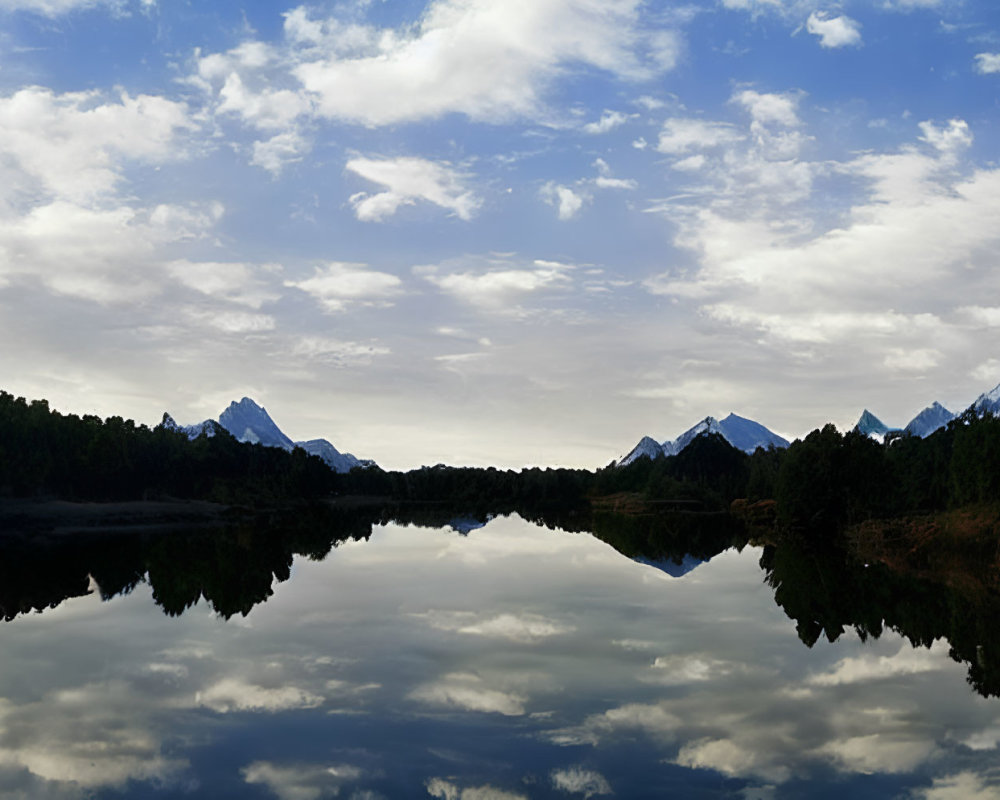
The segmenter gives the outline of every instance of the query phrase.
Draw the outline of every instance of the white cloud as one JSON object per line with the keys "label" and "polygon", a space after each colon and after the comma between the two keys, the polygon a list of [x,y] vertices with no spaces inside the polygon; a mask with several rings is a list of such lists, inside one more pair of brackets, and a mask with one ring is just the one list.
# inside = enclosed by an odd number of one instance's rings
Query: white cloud
{"label": "white cloud", "polygon": [[672,155],[682,155],[695,150],[705,150],[738,142],[744,138],[733,125],[727,123],[706,121],[692,118],[672,118],[666,120],[660,133],[656,150]]}
{"label": "white cloud", "polygon": [[378,159],[354,158],[347,162],[346,169],[369,181],[382,185],[386,190],[376,194],[358,193],[350,199],[359,220],[379,222],[392,215],[403,205],[413,205],[419,200],[424,200],[452,212],[462,220],[470,220],[481,205],[481,200],[463,184],[467,176],[452,169],[448,164],[412,157],[402,157],[394,159]]}
{"label": "white cloud", "polygon": [[895,654],[890,656],[876,656],[865,654],[840,660],[827,672],[817,674],[808,679],[807,684],[822,686],[834,686],[867,682],[903,675],[917,674],[942,669],[942,656],[948,653],[948,647],[944,640],[940,640],[928,649],[913,648],[907,643],[903,643]]}
{"label": "white cloud", "polygon": [[892,731],[886,731],[880,734],[857,736],[832,741],[817,749],[816,753],[832,757],[843,769],[863,774],[888,773],[893,774],[910,772],[929,758],[935,749],[934,742],[900,737]]}
{"label": "white cloud", "polygon": [[277,327],[277,320],[271,315],[228,310],[208,310],[188,309],[187,318],[194,323],[208,326],[225,333],[238,334],[264,333],[273,330]]}
{"label": "white cloud", "polygon": [[219,713],[227,713],[243,711],[258,711],[275,712],[293,709],[315,708],[323,704],[323,698],[304,689],[287,685],[274,688],[263,687],[249,683],[237,678],[225,678],[217,683],[199,692],[196,697],[196,703]]}
{"label": "white cloud", "polygon": [[457,708],[487,713],[498,713],[505,716],[519,716],[525,713],[524,704],[526,700],[523,696],[485,686],[480,677],[462,673],[455,673],[445,676],[439,681],[419,686],[410,693],[409,698],[426,704]]}
{"label": "white cloud", "polygon": [[[573,63],[599,68],[629,80],[647,79],[673,66],[679,44],[669,31],[643,29],[639,0],[611,0],[602,4],[581,0],[535,0],[529,3],[497,3],[486,0],[434,0],[414,27],[382,30],[360,29],[350,39],[350,47],[344,47],[343,26],[332,21],[324,22],[297,11],[285,18],[294,41],[309,48],[306,59],[292,71],[315,100],[319,115],[376,126],[462,113],[475,120],[494,122],[542,114],[545,89]],[[332,41],[325,38],[327,32],[335,33]]]}
{"label": "white cloud", "polygon": [[975,70],[980,74],[993,74],[1000,73],[1000,53],[984,53],[975,54]]}
{"label": "white cloud", "polygon": [[998,796],[999,787],[993,782],[989,782],[983,777],[971,771],[964,771],[949,776],[934,778],[930,788],[919,788],[911,790],[911,797],[915,800],[992,800]]}
{"label": "white cloud", "polygon": [[598,121],[585,124],[582,128],[583,132],[590,134],[601,134],[606,133],[622,125],[630,119],[629,115],[616,111],[608,111],[606,110]]}
{"label": "white cloud", "polygon": [[676,763],[687,767],[712,769],[730,776],[744,776],[755,775],[777,783],[786,782],[792,773],[787,767],[762,758],[762,754],[739,743],[728,739],[705,739],[694,740],[682,746],[676,758]]}
{"label": "white cloud", "polygon": [[800,96],[793,94],[769,93],[761,93],[754,90],[748,89],[736,93],[732,98],[733,102],[743,106],[751,115],[754,122],[762,125],[775,124],[786,127],[796,127],[801,124],[797,111]]}
{"label": "white cloud", "polygon": [[539,193],[543,201],[557,209],[558,218],[563,221],[567,221],[573,218],[581,209],[588,198],[584,195],[566,186],[550,181],[542,186]]}
{"label": "white cloud", "polygon": [[883,360],[884,367],[894,372],[908,372],[921,373],[929,371],[941,362],[943,354],[938,350],[931,348],[906,349],[902,348],[890,348]]}
{"label": "white cloud", "polygon": [[435,777],[427,781],[425,787],[429,795],[440,800],[527,800],[527,796],[500,789],[491,785],[486,785],[471,787],[460,787],[454,782]]}
{"label": "white cloud", "polygon": [[918,124],[922,133],[921,140],[929,144],[937,150],[945,157],[949,159],[957,158],[958,154],[972,144],[973,137],[968,125],[964,120],[951,119],[946,128],[939,128],[931,121],[925,121]]}
{"label": "white cloud", "polygon": [[221,114],[231,113],[239,115],[243,120],[260,129],[267,130],[282,130],[287,128],[301,115],[309,111],[311,107],[308,99],[298,92],[286,89],[276,90],[265,88],[255,92],[247,88],[238,72],[231,72],[219,92],[219,102],[215,110]]}
{"label": "white cloud", "polygon": [[416,267],[414,272],[444,291],[477,306],[491,308],[503,308],[519,297],[546,289],[566,287],[571,281],[568,272],[570,268],[562,264],[543,262],[535,264],[533,268],[512,268],[490,269],[484,272],[470,270],[444,273],[437,267]]}
{"label": "white cloud", "polygon": [[262,784],[280,800],[314,800],[337,795],[342,785],[360,779],[363,774],[360,769],[351,765],[340,765],[326,766],[311,764],[278,765],[267,761],[256,761],[239,770],[245,782],[249,784]]}
{"label": "white cloud", "polygon": [[369,304],[375,302],[384,302],[398,293],[402,284],[401,280],[394,275],[370,270],[363,264],[340,262],[331,262],[325,266],[316,268],[313,277],[298,281],[285,281],[285,286],[297,288],[310,294],[329,311],[342,311],[351,303]]}
{"label": "white cloud", "polygon": [[862,41],[859,22],[846,16],[831,17],[814,11],[807,20],[806,27],[809,33],[820,37],[820,45],[825,48],[836,48],[861,45]]}
{"label": "white cloud", "polygon": [[0,277],[25,282],[37,281],[51,291],[103,303],[127,302],[154,296],[162,287],[161,267],[158,258],[159,246],[201,234],[218,218],[219,211],[160,206],[150,211],[123,206],[97,210],[64,201],[58,201],[32,209],[23,216],[5,220],[0,217]]}
{"label": "white cloud", "polygon": [[266,265],[260,269],[246,263],[230,262],[193,262],[186,260],[177,260],[168,265],[168,272],[182,284],[203,294],[258,309],[265,303],[275,300],[279,297],[277,292],[266,287],[265,283],[254,275],[257,270],[275,272],[279,267]]}
{"label": "white cloud", "polygon": [[471,635],[528,643],[572,632],[574,628],[537,614],[523,613],[519,614],[507,613],[476,620],[474,614],[462,612],[430,612],[425,615],[431,626],[438,629]]}
{"label": "white cloud", "polygon": [[580,794],[589,799],[595,796],[613,794],[613,790],[604,776],[597,772],[580,766],[554,770],[551,774],[551,780],[554,787],[561,791],[572,794]]}
{"label": "white cloud", "polygon": [[310,143],[299,133],[295,131],[286,131],[275,135],[268,140],[253,142],[251,164],[258,166],[277,176],[281,173],[286,165],[300,161],[309,153]]}
{"label": "white cloud", "polygon": [[989,383],[990,385],[994,385],[1000,382],[1000,359],[990,358],[976,366],[971,372],[970,376],[979,382]]}
{"label": "white cloud", "polygon": [[304,336],[294,342],[290,350],[294,356],[322,362],[329,365],[339,367],[353,366],[369,364],[378,356],[388,355],[391,351],[389,348],[373,342],[346,341],[318,336]]}
{"label": "white cloud", "polygon": [[59,94],[41,87],[30,87],[0,99],[0,155],[12,162],[50,198],[86,202],[108,194],[122,181],[120,162],[127,159],[157,164],[183,155],[178,136],[195,127],[185,104],[150,95],[129,96],[123,93],[116,102],[108,102],[96,91]]}
{"label": "white cloud", "polygon": [[[26,11],[40,14],[49,17],[54,17],[75,11],[98,7],[103,5],[117,7],[123,4],[122,0],[0,0],[0,11]],[[156,0],[140,0],[141,5],[145,7],[153,4]]]}

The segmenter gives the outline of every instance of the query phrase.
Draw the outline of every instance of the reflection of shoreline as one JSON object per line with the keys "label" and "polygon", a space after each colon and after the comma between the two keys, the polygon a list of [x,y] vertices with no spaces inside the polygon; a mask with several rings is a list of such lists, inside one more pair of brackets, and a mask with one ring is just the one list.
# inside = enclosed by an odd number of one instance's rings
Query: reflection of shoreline
{"label": "reflection of shoreline", "polygon": [[217,526],[223,524],[230,509],[221,504],[197,500],[137,501],[93,503],[58,500],[40,500],[2,499],[0,503],[0,536],[23,535],[43,532],[49,534],[74,534],[86,531],[123,532],[178,526]]}

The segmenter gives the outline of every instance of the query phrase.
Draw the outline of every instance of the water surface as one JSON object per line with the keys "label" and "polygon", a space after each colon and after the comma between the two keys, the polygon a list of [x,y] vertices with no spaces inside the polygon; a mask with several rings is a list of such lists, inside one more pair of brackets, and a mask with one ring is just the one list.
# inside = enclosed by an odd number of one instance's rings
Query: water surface
{"label": "water surface", "polygon": [[18,614],[0,627],[0,797],[109,797],[388,798],[771,797],[984,798],[997,796],[1000,704],[971,690],[966,665],[949,658],[947,641],[916,649],[892,630],[863,642],[854,632],[806,648],[763,577],[760,548],[729,549],[706,561],[632,560],[587,533],[545,529],[511,515],[463,535],[452,529],[378,524],[369,539],[343,541],[324,558],[295,556],[288,581],[273,580],[271,597],[259,604],[248,566],[229,570],[246,581],[242,611],[227,618],[205,600],[172,617],[157,602],[182,610],[141,580],[131,592],[103,601],[96,581],[44,613]]}

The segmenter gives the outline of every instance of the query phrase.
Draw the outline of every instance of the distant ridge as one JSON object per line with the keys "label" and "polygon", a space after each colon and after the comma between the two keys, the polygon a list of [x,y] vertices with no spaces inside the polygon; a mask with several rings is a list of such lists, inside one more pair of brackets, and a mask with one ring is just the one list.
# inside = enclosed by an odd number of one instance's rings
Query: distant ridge
{"label": "distant ridge", "polygon": [[700,421],[673,440],[658,443],[652,437],[646,436],[626,455],[615,462],[616,466],[625,466],[642,457],[653,459],[663,456],[669,456],[678,454],[699,436],[712,433],[719,434],[734,447],[748,453],[752,453],[759,447],[788,447],[789,441],[771,431],[758,422],[731,413],[721,421],[710,416]]}
{"label": "distant ridge", "polygon": [[345,473],[356,467],[375,467],[375,461],[359,459],[349,453],[341,453],[327,439],[316,439],[300,442],[294,442],[282,432],[264,408],[248,397],[244,397],[239,401],[234,401],[220,414],[218,422],[214,420],[206,420],[195,425],[181,426],[166,412],[161,423],[164,428],[185,433],[192,440],[203,435],[209,437],[215,436],[221,430],[225,430],[241,442],[246,442],[290,451],[298,447],[320,458],[335,472]]}

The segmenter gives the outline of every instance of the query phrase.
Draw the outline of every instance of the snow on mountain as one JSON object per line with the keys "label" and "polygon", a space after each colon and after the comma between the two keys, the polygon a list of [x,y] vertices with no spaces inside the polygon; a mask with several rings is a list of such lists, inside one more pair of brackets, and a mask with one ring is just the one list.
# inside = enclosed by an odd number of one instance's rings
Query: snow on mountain
{"label": "snow on mountain", "polygon": [[336,472],[348,472],[355,467],[362,466],[374,466],[374,462],[370,460],[361,460],[349,453],[341,453],[328,441],[323,438],[294,443],[295,445],[302,448],[308,453],[319,457],[332,469]]}
{"label": "snow on mountain", "polygon": [[854,429],[864,435],[882,442],[886,434],[892,431],[898,431],[898,428],[891,428],[884,423],[867,409],[864,409]]}
{"label": "snow on mountain", "polygon": [[186,426],[181,426],[171,417],[169,413],[164,413],[161,426],[168,430],[177,431],[185,434],[189,440],[193,440],[203,435],[210,439],[218,434],[220,430],[224,430],[220,424],[213,420],[206,420],[200,423]]}
{"label": "snow on mountain", "polygon": [[649,436],[644,436],[636,446],[626,455],[617,460],[616,466],[625,466],[642,457],[646,457],[652,459],[665,455],[662,445],[657,442]]}
{"label": "snow on mountain", "polygon": [[264,408],[258,405],[249,398],[245,397],[238,402],[232,402],[229,407],[220,414],[219,423],[239,441],[281,448],[290,452],[295,446],[291,439],[284,434],[273,421]]}
{"label": "snow on mountain", "polygon": [[759,446],[767,449],[770,445],[780,449],[789,445],[788,441],[759,423],[731,413],[719,423],[720,431],[725,439],[736,448],[752,454]]}
{"label": "snow on mountain", "polygon": [[789,442],[759,423],[731,413],[726,418],[720,421],[710,416],[700,421],[674,439],[659,444],[650,437],[644,437],[629,454],[618,460],[615,466],[625,466],[642,457],[653,459],[662,456],[670,456],[678,454],[697,437],[703,434],[716,433],[720,435],[736,448],[752,454],[758,447],[787,447]]}
{"label": "snow on mountain", "polygon": [[688,554],[683,556],[682,560],[680,563],[668,558],[651,560],[641,557],[634,558],[633,561],[645,565],[653,567],[674,578],[680,578],[687,574],[702,564],[707,563],[708,559],[704,559]]}
{"label": "snow on mountain", "polygon": [[981,414],[985,412],[989,412],[996,415],[1000,415],[1000,384],[990,391],[979,396],[973,405],[977,413]]}
{"label": "snow on mountain", "polygon": [[298,446],[308,453],[320,457],[334,472],[348,472],[355,467],[375,467],[375,461],[359,459],[349,453],[340,453],[329,441],[322,439],[294,442],[278,428],[265,409],[249,398],[245,397],[238,402],[233,402],[219,415],[219,421],[209,420],[190,426],[180,426],[168,413],[164,414],[161,426],[167,429],[183,432],[190,440],[202,435],[212,437],[222,430],[226,431],[242,442],[281,448],[289,452]]}
{"label": "snow on mountain", "polygon": [[945,425],[956,416],[936,401],[931,405],[923,410],[907,424],[904,430],[912,435],[924,438]]}

